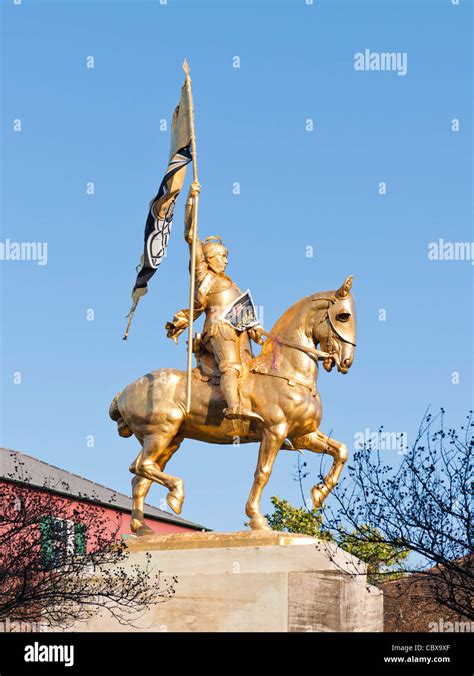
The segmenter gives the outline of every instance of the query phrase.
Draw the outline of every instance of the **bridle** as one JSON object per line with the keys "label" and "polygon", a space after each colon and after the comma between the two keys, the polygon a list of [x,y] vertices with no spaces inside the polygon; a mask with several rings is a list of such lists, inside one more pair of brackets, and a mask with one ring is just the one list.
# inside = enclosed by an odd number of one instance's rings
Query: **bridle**
{"label": "bridle", "polygon": [[291,374],[281,372],[276,365],[276,352],[279,344],[290,348],[299,350],[306,354],[317,361],[320,359],[333,359],[333,355],[335,354],[333,332],[337,332],[331,321],[329,314],[329,309],[337,300],[335,296],[328,298],[311,296],[307,301],[318,300],[324,300],[328,301],[328,307],[325,314],[318,323],[318,327],[323,321],[327,321],[329,330],[327,340],[329,352],[327,352],[306,346],[284,339],[279,336],[266,331],[262,328],[258,329],[259,333],[275,342],[272,371],[262,364],[258,364],[251,368],[251,372],[258,374],[277,377],[286,380],[290,386],[301,385],[315,392],[315,382],[300,379]]}
{"label": "bridle", "polygon": [[[324,297],[315,295],[308,298],[308,302],[318,300],[323,300],[328,301],[328,307],[325,313],[318,323],[318,327],[323,321],[327,321],[329,328],[327,341],[328,345],[328,352],[309,347],[290,341],[281,338],[262,329],[258,331],[266,337],[275,341],[275,346],[282,345],[301,351],[316,359],[323,359],[332,358],[335,353],[333,331],[339,335],[331,320],[329,313],[329,308],[338,300],[336,296]],[[339,337],[345,342],[349,342],[340,336]]]}
{"label": "bridle", "polygon": [[276,336],[262,329],[259,329],[259,333],[275,341],[275,346],[280,345],[286,346],[295,349],[299,350],[307,354],[312,357],[319,358],[327,358],[331,356],[330,353],[319,350],[290,341],[280,338],[278,335]]}

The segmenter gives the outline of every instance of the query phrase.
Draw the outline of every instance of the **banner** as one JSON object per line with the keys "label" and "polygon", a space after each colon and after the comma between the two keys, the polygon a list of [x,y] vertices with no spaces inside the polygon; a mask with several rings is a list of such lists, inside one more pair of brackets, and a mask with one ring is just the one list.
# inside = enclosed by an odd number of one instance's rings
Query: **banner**
{"label": "banner", "polygon": [[188,88],[185,83],[182,88],[180,101],[174,112],[171,133],[171,146],[169,163],[157,193],[150,203],[145,226],[144,249],[132,294],[133,304],[128,316],[129,320],[124,338],[127,339],[131,320],[139,299],[148,291],[148,283],[165,257],[172,226],[174,207],[185,178],[186,166],[192,161],[191,144],[191,118],[193,113]]}

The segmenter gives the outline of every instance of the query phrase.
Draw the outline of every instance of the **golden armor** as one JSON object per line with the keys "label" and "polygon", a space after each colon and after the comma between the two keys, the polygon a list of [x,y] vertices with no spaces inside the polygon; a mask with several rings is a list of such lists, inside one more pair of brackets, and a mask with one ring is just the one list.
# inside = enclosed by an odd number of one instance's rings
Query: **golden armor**
{"label": "golden armor", "polygon": [[[247,348],[248,340],[243,331],[239,331],[224,319],[225,310],[237,299],[242,296],[242,291],[225,273],[228,255],[228,251],[219,237],[214,236],[195,243],[195,291],[194,318],[199,317],[204,311],[206,316],[198,352],[205,351],[213,355],[220,373],[220,386],[228,406],[224,410],[225,418],[232,419],[264,420],[259,414],[251,410],[242,400],[239,389],[239,378],[242,374],[245,357],[243,353]],[[166,324],[167,336],[177,342],[178,337],[189,325],[189,310],[184,309],[177,312],[172,321]],[[185,225],[185,238],[191,248],[192,242],[191,232],[193,196],[200,188],[193,182],[186,206]],[[264,341],[256,326],[248,329],[248,336],[260,344]]]}

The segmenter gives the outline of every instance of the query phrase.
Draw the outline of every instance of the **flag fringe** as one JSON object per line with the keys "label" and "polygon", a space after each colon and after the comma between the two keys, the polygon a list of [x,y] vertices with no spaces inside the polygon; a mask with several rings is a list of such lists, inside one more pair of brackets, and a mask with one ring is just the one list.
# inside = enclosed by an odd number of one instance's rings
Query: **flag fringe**
{"label": "flag fringe", "polygon": [[132,319],[137,306],[140,299],[143,296],[147,293],[147,287],[143,287],[134,290],[132,294],[132,305],[130,311],[126,317],[128,318],[127,326],[122,340],[127,340]]}

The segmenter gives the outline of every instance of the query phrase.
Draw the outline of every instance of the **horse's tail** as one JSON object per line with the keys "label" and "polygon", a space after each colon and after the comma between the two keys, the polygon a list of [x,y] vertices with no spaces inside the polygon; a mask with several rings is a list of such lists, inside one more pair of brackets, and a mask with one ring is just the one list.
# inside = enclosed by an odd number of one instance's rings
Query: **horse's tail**
{"label": "horse's tail", "polygon": [[126,438],[132,436],[133,432],[127,424],[123,419],[120,412],[117,400],[120,394],[119,392],[113,399],[109,409],[109,415],[111,419],[117,422],[118,434],[122,437]]}

